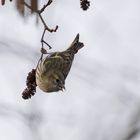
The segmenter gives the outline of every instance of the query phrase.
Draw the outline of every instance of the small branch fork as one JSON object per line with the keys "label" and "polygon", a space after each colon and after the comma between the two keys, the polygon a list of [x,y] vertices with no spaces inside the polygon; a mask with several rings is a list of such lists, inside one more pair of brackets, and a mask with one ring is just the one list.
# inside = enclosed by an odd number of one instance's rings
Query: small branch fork
{"label": "small branch fork", "polygon": [[52,4],[53,1],[52,0],[48,0],[47,4],[44,5],[40,10],[36,10],[32,9],[32,7],[25,2],[24,3],[25,6],[33,11],[38,14],[39,17],[44,26],[44,30],[42,34],[41,41],[41,46],[42,44],[41,51],[41,56],[38,62],[37,67],[40,61],[42,61],[43,55],[43,54],[47,54],[47,52],[45,48],[44,49],[44,44],[48,46],[50,50],[52,48],[44,39],[44,38],[46,31],[51,32],[49,33],[56,32],[58,28],[58,24],[55,28],[56,29],[52,29],[48,27],[41,14],[42,14],[47,7]]}

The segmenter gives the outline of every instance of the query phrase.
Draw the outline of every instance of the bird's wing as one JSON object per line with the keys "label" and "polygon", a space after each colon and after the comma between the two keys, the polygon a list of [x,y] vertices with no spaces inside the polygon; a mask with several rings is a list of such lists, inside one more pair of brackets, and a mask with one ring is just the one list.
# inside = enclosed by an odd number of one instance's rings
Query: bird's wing
{"label": "bird's wing", "polygon": [[45,68],[47,71],[52,70],[58,68],[56,69],[60,69],[60,68],[63,62],[63,58],[61,56],[57,56],[56,53],[54,53],[45,58],[43,64],[45,67]]}
{"label": "bird's wing", "polygon": [[59,57],[60,56],[63,58],[64,62],[63,61],[63,66],[62,70],[65,78],[65,80],[71,68],[72,63],[74,58],[74,54],[70,54],[68,51],[64,51],[64,52],[59,53]]}
{"label": "bird's wing", "polygon": [[62,73],[64,76],[64,78],[66,78],[70,70],[73,59],[69,53],[65,52],[57,52],[55,53],[54,53],[45,58],[44,62],[42,63],[44,63],[46,72],[54,70],[62,72]]}

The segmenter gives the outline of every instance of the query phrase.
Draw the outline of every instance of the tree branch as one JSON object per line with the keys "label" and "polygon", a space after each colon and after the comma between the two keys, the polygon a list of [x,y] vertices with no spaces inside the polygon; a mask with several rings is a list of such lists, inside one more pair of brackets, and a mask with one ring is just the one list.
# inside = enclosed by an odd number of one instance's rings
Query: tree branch
{"label": "tree branch", "polygon": [[46,5],[43,6],[40,10],[36,10],[32,9],[32,7],[25,2],[24,1],[24,5],[36,13],[37,13],[41,21],[44,26],[44,30],[42,34],[41,41],[42,48],[41,49],[45,48],[43,46],[43,44],[46,44],[49,48],[49,49],[53,48],[44,40],[44,38],[46,31],[51,32],[49,33],[56,32],[58,28],[58,24],[55,28],[56,29],[52,29],[48,27],[46,23],[41,14],[42,14],[43,10],[44,11],[50,4],[51,6],[52,0],[49,0]]}
{"label": "tree branch", "polygon": [[[24,5],[32,11],[34,11],[39,17],[41,21],[44,26],[44,30],[42,34],[41,41],[41,46],[42,44],[41,51],[41,56],[38,63],[42,60],[43,56],[43,54],[47,54],[47,52],[44,48],[44,44],[48,46],[50,50],[52,48],[44,39],[44,38],[46,31],[51,32],[49,33],[56,32],[58,28],[58,24],[55,28],[56,29],[52,29],[48,27],[46,23],[41,14],[43,13],[46,8],[50,5],[52,4],[50,3],[54,2],[52,0],[48,0],[47,4],[44,5],[40,10],[36,10],[32,9],[33,8],[24,1]],[[38,64],[37,65],[38,67]]]}
{"label": "tree branch", "polygon": [[37,69],[40,62],[42,61],[43,57],[44,54],[48,54],[47,50],[44,48],[44,44],[48,46],[49,49],[53,48],[44,40],[44,38],[46,31],[51,32],[49,33],[56,32],[58,28],[58,24],[55,28],[56,29],[52,29],[48,27],[46,23],[41,14],[43,13],[46,8],[50,5],[51,5],[52,1],[53,0],[48,0],[47,4],[45,5],[39,10],[34,9],[24,1],[24,5],[31,10],[31,11],[36,13],[39,17],[41,21],[44,26],[44,28],[41,39],[40,42],[41,40],[41,55],[37,63],[36,69],[33,69],[31,72],[30,71],[27,77],[27,83],[26,81],[27,88],[23,91],[22,96],[24,99],[28,99],[35,94],[36,90],[36,85],[37,87],[35,77],[36,70]]}

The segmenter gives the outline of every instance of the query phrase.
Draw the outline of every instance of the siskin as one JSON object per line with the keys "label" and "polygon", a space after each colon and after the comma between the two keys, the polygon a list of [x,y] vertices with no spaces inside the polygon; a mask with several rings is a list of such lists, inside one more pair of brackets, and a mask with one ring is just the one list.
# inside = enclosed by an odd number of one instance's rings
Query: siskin
{"label": "siskin", "polygon": [[65,89],[65,80],[71,68],[74,57],[74,56],[78,51],[80,49],[85,45],[81,42],[79,42],[79,35],[78,33],[76,37],[74,40],[69,47],[69,48],[64,51],[60,52],[54,52],[49,55],[40,62],[37,68],[36,73],[36,83],[37,85],[42,91],[47,92],[54,92]]}

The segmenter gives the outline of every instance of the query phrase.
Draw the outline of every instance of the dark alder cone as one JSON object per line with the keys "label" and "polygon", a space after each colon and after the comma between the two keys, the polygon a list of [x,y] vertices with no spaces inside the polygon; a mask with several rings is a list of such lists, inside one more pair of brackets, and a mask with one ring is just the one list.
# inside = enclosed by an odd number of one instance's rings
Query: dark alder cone
{"label": "dark alder cone", "polygon": [[27,87],[31,86],[30,85],[35,83],[35,69],[32,69],[32,71],[28,73],[28,74],[26,82]]}
{"label": "dark alder cone", "polygon": [[[5,0],[1,0],[1,4],[4,5],[5,4]],[[11,2],[12,0],[9,1]]]}
{"label": "dark alder cone", "polygon": [[[25,7],[24,2],[27,2],[24,0],[17,0],[15,1],[17,10],[23,17],[25,13]],[[31,12],[32,14],[36,11],[38,10],[38,0],[31,0],[28,2],[32,4],[30,5],[31,7]],[[1,0],[1,4],[4,5],[6,1],[7,0]],[[15,2],[13,0],[9,0],[11,3],[12,1]]]}
{"label": "dark alder cone", "polygon": [[35,78],[36,80],[35,75],[36,70],[34,69],[32,69],[32,71],[28,73],[27,80],[26,79],[26,84],[27,88],[23,91],[22,96],[23,99],[28,99],[35,95],[36,89],[37,84],[36,86],[36,82]]}
{"label": "dark alder cone", "polygon": [[87,10],[88,9],[90,5],[90,1],[86,0],[80,0],[80,4],[82,9],[85,10]]}
{"label": "dark alder cone", "polygon": [[4,5],[5,4],[5,0],[1,0],[1,4]]}

